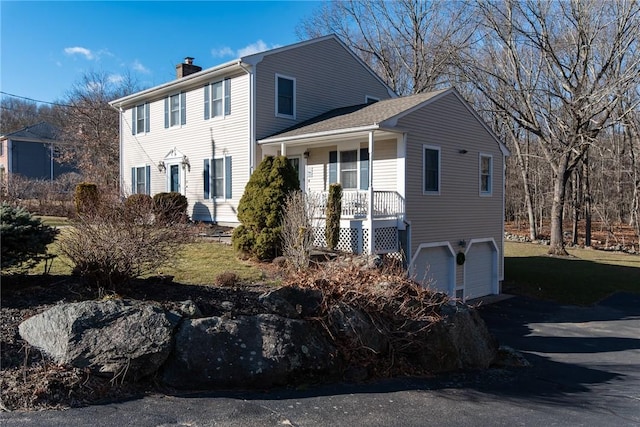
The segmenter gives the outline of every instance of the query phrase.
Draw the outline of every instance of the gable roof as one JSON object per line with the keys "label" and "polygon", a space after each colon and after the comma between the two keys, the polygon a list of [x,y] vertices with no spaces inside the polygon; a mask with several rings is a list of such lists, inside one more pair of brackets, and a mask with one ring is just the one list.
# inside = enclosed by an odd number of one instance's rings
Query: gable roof
{"label": "gable roof", "polygon": [[281,47],[241,57],[236,59],[186,76],[179,79],[175,79],[163,84],[116,99],[108,103],[114,107],[125,107],[141,101],[164,96],[170,93],[184,89],[194,87],[231,71],[249,72],[246,67],[249,66],[254,66],[261,61],[264,56],[272,55],[285,51],[298,48],[332,39],[338,42],[350,55],[385,87],[391,96],[397,96],[393,90],[343,42],[334,34],[316,38]]}
{"label": "gable roof", "polygon": [[54,126],[46,122],[41,122],[34,125],[28,126],[21,129],[1,136],[2,139],[6,139],[28,141],[43,141],[50,142],[55,141],[59,130]]}
{"label": "gable roof", "polygon": [[400,129],[394,129],[399,119],[441,98],[450,94],[454,95],[486,130],[496,142],[505,156],[510,155],[509,151],[504,144],[475,111],[453,87],[442,90],[383,100],[370,104],[364,104],[334,109],[259,141],[260,144],[278,143],[318,137],[377,130],[404,132]]}

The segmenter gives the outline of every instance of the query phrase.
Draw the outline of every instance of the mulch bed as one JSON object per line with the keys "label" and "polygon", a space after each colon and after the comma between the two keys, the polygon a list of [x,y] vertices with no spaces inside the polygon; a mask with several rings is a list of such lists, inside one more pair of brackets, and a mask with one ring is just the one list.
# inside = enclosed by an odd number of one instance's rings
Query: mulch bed
{"label": "mulch bed", "polygon": [[[99,294],[95,289],[89,289],[74,276],[2,276],[0,322],[0,410],[33,410],[82,406],[109,400],[131,397],[154,391],[167,391],[151,378],[139,383],[117,383],[109,379],[91,374],[86,370],[58,366],[46,358],[36,349],[29,346],[18,334],[18,325],[27,318],[42,312],[58,303],[76,302],[103,297],[114,297],[114,293]],[[158,304],[167,309],[176,309],[182,301],[190,299],[198,306],[204,316],[218,316],[229,311],[222,308],[222,302],[232,302],[233,308],[232,313],[236,315],[253,315],[261,312],[261,307],[257,302],[258,296],[270,287],[264,284],[238,285],[225,287],[219,286],[200,286],[166,282],[157,277],[145,280],[136,280],[118,290],[118,296]]]}

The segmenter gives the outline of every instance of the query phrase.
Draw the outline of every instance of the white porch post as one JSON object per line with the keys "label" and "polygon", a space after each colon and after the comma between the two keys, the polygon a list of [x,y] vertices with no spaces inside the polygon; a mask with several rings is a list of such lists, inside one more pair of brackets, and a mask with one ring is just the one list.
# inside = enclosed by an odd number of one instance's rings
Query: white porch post
{"label": "white porch post", "polygon": [[286,143],[282,142],[280,145],[281,150],[280,148],[281,154],[282,156],[286,156]]}
{"label": "white porch post", "polygon": [[369,177],[368,199],[367,214],[367,218],[369,234],[368,248],[367,249],[369,255],[373,255],[375,248],[375,234],[373,220],[373,203],[374,199],[373,180],[373,168],[374,146],[374,131],[370,131],[369,134],[368,148],[369,154],[369,171],[368,169]]}

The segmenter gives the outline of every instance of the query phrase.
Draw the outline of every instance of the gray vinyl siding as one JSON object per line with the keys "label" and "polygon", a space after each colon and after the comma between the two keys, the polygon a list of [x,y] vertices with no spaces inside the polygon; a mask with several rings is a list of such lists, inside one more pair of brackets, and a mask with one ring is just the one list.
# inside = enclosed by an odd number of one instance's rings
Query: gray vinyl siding
{"label": "gray vinyl siding", "polygon": [[[160,172],[157,166],[174,147],[189,159],[190,169],[185,170],[184,192],[189,201],[189,213],[194,220],[217,221],[223,223],[237,223],[237,206],[249,176],[248,154],[250,141],[248,124],[249,110],[249,81],[247,73],[231,76],[231,115],[204,120],[204,84],[186,91],[186,125],[164,128],[164,97],[150,102],[150,132],[131,135],[131,110],[126,110],[123,115],[123,177],[125,193],[131,193],[131,167],[151,165],[151,194],[167,191],[167,172]],[[204,158],[231,156],[233,168],[232,191],[232,199],[224,200],[204,200]],[[208,83],[221,79],[217,78]]]}
{"label": "gray vinyl siding", "polygon": [[[468,244],[471,239],[494,238],[499,250],[499,271],[502,272],[503,238],[503,182],[503,156],[497,142],[466,108],[454,94],[450,94],[398,121],[398,128],[408,129],[406,165],[406,219],[411,222],[411,250],[413,255],[421,243],[448,241],[456,252],[465,250],[458,243],[463,240]],[[423,145],[440,146],[440,195],[423,195]],[[492,170],[492,196],[481,196],[479,189],[479,153],[493,155]],[[459,286],[463,280],[463,267],[456,266],[456,281]],[[466,154],[461,154],[460,150],[467,150]]]}
{"label": "gray vinyl siding", "polygon": [[[336,108],[365,103],[366,94],[384,100],[390,97],[386,87],[377,79],[334,39],[328,39],[265,56],[256,66],[256,138],[261,139],[301,122]],[[279,74],[296,79],[296,119],[280,118],[275,115],[275,74]]]}

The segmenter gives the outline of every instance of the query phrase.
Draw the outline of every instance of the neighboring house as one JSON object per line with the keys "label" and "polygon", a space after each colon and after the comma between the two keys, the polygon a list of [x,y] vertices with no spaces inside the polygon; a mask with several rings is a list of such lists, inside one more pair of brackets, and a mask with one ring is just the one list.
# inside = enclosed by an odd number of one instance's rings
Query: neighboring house
{"label": "neighboring house", "polygon": [[[356,253],[403,254],[415,279],[455,296],[467,299],[497,293],[503,276],[503,242],[504,158],[508,151],[455,89],[399,98],[335,36],[328,36],[248,56],[203,71],[190,60],[177,66],[179,79],[111,102],[121,113],[121,187],[130,193],[153,193],[178,190],[189,199],[191,219],[237,226],[237,206],[252,171],[265,155],[286,155],[298,171],[302,189],[324,203],[330,183],[339,182],[344,186],[339,249]],[[320,218],[315,225],[316,245],[324,246],[324,223]]]}
{"label": "neighboring house", "polygon": [[71,172],[77,172],[77,169],[70,165],[61,163],[57,159],[60,142],[56,139],[57,129],[49,123],[43,122],[30,126],[17,131],[0,136],[0,173],[4,183],[5,179],[10,186],[10,177],[16,174],[28,179],[53,180],[57,179],[60,175]]}

